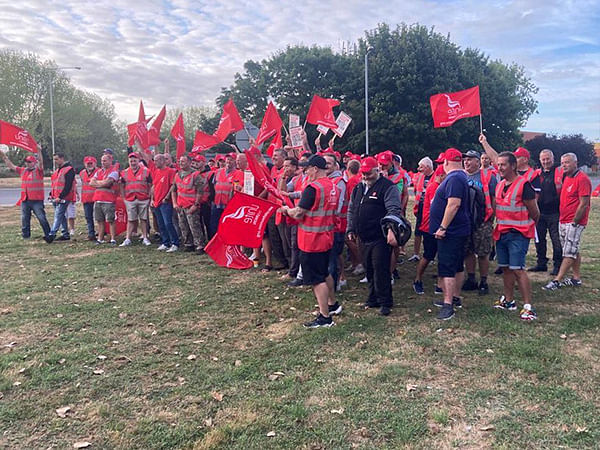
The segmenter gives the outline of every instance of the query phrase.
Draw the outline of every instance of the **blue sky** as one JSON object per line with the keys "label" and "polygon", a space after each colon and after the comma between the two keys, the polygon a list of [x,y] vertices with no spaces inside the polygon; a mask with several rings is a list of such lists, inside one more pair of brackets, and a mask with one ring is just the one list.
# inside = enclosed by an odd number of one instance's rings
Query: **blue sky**
{"label": "blue sky", "polygon": [[155,113],[164,102],[169,106],[200,105],[212,106],[222,86],[230,85],[236,72],[242,71],[244,62],[249,59],[261,60],[290,44],[318,44],[340,49],[342,41],[354,41],[382,21],[392,25],[402,22],[433,26],[461,46],[478,48],[494,59],[521,64],[538,88],[538,112],[531,117],[524,130],[556,133],[581,133],[587,138],[600,141],[600,0],[547,0],[495,1],[463,0],[448,1],[414,0],[383,2],[362,2],[347,0],[289,2],[265,0],[222,1],[176,0],[66,0],[60,1],[22,0],[3,4],[1,13],[3,28],[0,38],[0,47],[35,52],[43,59],[54,59],[59,66],[82,66],[84,70],[68,72],[76,86],[94,92],[112,101],[120,118],[130,122],[136,118],[139,99],[143,97],[147,113]]}

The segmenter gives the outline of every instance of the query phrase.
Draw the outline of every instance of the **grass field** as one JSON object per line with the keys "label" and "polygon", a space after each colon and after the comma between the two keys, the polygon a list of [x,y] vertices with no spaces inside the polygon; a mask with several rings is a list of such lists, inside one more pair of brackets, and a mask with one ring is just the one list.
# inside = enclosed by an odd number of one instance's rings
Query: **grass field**
{"label": "grass field", "polygon": [[[25,242],[19,237],[20,219],[17,208],[0,208],[0,270],[2,274],[0,304],[0,447],[28,449],[73,448],[75,443],[89,442],[94,449],[236,448],[240,449],[445,448],[598,448],[600,440],[600,309],[597,302],[600,295],[600,201],[593,199],[591,225],[583,237],[583,288],[565,288],[550,295],[540,289],[548,275],[534,275],[534,304],[541,319],[533,323],[522,323],[515,312],[506,313],[490,308],[500,290],[500,277],[490,276],[493,294],[483,298],[471,293],[454,319],[440,324],[431,305],[434,265],[425,278],[427,296],[416,296],[411,289],[414,263],[400,266],[401,279],[394,285],[395,309],[387,319],[360,308],[367,292],[354,276],[340,298],[345,309],[332,329],[306,330],[300,326],[315,310],[315,302],[309,290],[286,288],[280,274],[230,271],[216,267],[206,256],[160,253],[137,244],[129,249],[96,247],[79,236],[75,242],[44,244],[38,224],[32,220],[34,239]],[[80,213],[77,227],[83,232],[85,223]]]}

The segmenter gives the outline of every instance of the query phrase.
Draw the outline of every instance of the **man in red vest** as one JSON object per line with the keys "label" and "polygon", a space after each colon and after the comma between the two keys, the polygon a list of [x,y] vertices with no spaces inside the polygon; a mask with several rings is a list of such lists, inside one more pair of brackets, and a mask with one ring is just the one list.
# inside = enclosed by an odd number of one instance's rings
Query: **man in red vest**
{"label": "man in red vest", "polygon": [[44,240],[49,241],[50,226],[46,217],[44,206],[44,189],[43,180],[44,176],[43,167],[43,159],[40,154],[39,162],[34,155],[28,155],[25,159],[25,167],[19,167],[12,163],[4,152],[0,152],[6,165],[21,176],[21,196],[16,205],[21,205],[22,235],[25,240],[30,238],[30,229],[31,213],[33,212],[37,218],[44,232]]}
{"label": "man in red vest", "polygon": [[67,209],[70,203],[76,202],[76,194],[74,182],[75,178],[75,173],[71,163],[67,161],[64,153],[59,152],[54,154],[54,160],[56,169],[51,177],[51,185],[50,200],[53,204],[55,208],[54,222],[50,229],[49,238],[50,241],[54,240],[60,227],[62,230],[62,236],[56,240],[65,241],[70,240],[70,235],[67,222]]}
{"label": "man in red vest", "polygon": [[297,206],[293,208],[285,206],[279,209],[281,213],[299,221],[298,230],[298,246],[300,250],[300,263],[302,267],[304,285],[311,285],[319,306],[319,313],[316,319],[303,325],[308,328],[329,327],[335,324],[330,316],[341,313],[342,308],[335,299],[333,280],[328,270],[329,254],[333,246],[334,220],[339,198],[339,194],[331,179],[327,177],[327,164],[323,157],[314,154],[307,162],[301,164],[306,167],[310,182],[304,190]]}
{"label": "man in red vest", "polygon": [[131,245],[131,236],[133,231],[139,223],[142,236],[142,243],[147,246],[151,246],[151,242],[148,238],[148,229],[147,225],[150,196],[152,181],[149,171],[144,165],[140,164],[140,156],[135,152],[128,154],[129,167],[121,172],[121,182],[120,189],[126,208],[128,221],[127,225],[126,238],[120,246],[123,247]]}
{"label": "man in red vest", "polygon": [[[566,153],[561,156],[561,166],[565,175],[561,189],[560,202],[559,230],[562,247],[562,253],[563,259],[558,273],[555,278],[546,285],[543,289],[552,291],[564,286],[581,286],[581,256],[579,251],[582,234],[588,222],[590,207],[590,199],[592,188],[590,179],[584,172],[578,169],[577,156],[573,153]],[[563,279],[571,268],[573,276],[569,278]]]}
{"label": "man in red vest", "polygon": [[524,305],[520,313],[520,318],[526,321],[537,320],[537,315],[531,304],[532,298],[531,283],[525,270],[525,262],[530,240],[535,236],[535,223],[539,217],[539,211],[536,200],[536,195],[530,183],[525,177],[518,174],[517,167],[517,160],[514,154],[510,152],[501,152],[497,158],[498,171],[503,179],[498,185],[496,191],[496,225],[493,236],[496,241],[496,249],[498,265],[503,269],[504,289],[504,294],[493,306],[498,309],[516,310],[517,306],[514,297],[514,285],[516,280],[523,299]]}
{"label": "man in red vest", "polygon": [[420,228],[423,214],[423,208],[424,194],[428,184],[434,173],[433,166],[433,161],[428,156],[420,160],[418,164],[418,173],[413,177],[414,203],[413,212],[416,218],[413,247],[413,254],[407,261],[414,262],[419,261],[420,257],[420,250],[423,234]]}
{"label": "man in red vest", "polygon": [[96,234],[94,226],[94,219],[93,215],[94,203],[93,199],[95,188],[90,184],[91,180],[98,170],[96,157],[90,156],[85,156],[83,160],[85,168],[79,173],[82,183],[81,196],[81,200],[84,210],[88,233],[88,240],[92,241],[96,241]]}
{"label": "man in red vest", "polygon": [[111,154],[103,154],[101,161],[101,167],[94,175],[90,181],[90,185],[95,188],[93,196],[94,206],[94,217],[98,233],[96,244],[104,244],[105,226],[105,222],[108,222],[110,233],[110,245],[116,245],[115,238],[116,234],[115,209],[118,192],[119,173],[113,164],[113,160]]}

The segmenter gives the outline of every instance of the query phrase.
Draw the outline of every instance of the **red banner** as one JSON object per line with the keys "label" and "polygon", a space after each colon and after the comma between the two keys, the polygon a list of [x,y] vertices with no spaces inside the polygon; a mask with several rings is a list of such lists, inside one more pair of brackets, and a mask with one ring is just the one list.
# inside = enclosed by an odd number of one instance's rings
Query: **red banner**
{"label": "red banner", "polygon": [[191,153],[200,151],[204,151],[214,146],[221,142],[216,136],[210,135],[199,130],[197,130],[195,136]]}
{"label": "red banner", "polygon": [[148,143],[151,147],[151,145],[159,145],[161,142],[160,137],[160,133],[163,121],[166,115],[166,106],[163,106],[161,110],[152,124],[152,125],[148,130]]}
{"label": "red banner", "polygon": [[218,229],[218,233],[222,241],[228,245],[240,245],[250,248],[256,248],[261,246],[265,228],[269,219],[279,206],[269,201],[240,192],[236,192],[232,198],[228,203],[220,218]]}
{"label": "red banner", "polygon": [[171,131],[171,136],[175,139],[176,143],[176,157],[178,161],[181,156],[185,153],[185,134],[183,118],[183,114],[180,113]]}
{"label": "red banner", "polygon": [[446,127],[451,125],[458,120],[464,118],[477,116],[481,114],[479,90],[479,86],[465,90],[452,93],[447,93],[437,94],[430,97],[430,102],[434,123],[434,127]]}
{"label": "red banner", "polygon": [[280,131],[283,123],[275,107],[272,102],[269,102],[265,115],[258,134],[256,138],[256,145],[260,145]]}
{"label": "red banner", "polygon": [[337,128],[337,123],[332,108],[340,104],[339,100],[331,99],[326,99],[314,94],[306,119],[307,122],[316,125],[321,125],[331,129]]}
{"label": "red banner", "polygon": [[228,137],[230,133],[244,129],[244,124],[232,99],[230,99],[224,106],[222,115],[217,129],[214,135],[221,143]]}
{"label": "red banner", "polygon": [[218,233],[217,233],[204,248],[204,250],[213,260],[217,264],[222,267],[241,270],[253,267],[253,262],[249,259],[248,259],[239,246],[225,244],[221,239]]}
{"label": "red banner", "polygon": [[16,146],[30,152],[37,153],[38,151],[38,145],[34,139],[29,133],[29,132],[8,122],[0,121],[0,143],[9,146]]}

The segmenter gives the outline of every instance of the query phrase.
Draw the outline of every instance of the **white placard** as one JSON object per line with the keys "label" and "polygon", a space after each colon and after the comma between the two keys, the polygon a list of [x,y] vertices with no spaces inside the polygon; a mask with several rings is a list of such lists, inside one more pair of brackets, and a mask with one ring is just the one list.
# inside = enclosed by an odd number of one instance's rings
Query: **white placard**
{"label": "white placard", "polygon": [[336,135],[337,136],[341,138],[347,129],[349,125],[352,120],[350,116],[345,113],[346,112],[341,111],[338,116],[336,120],[336,122],[338,126],[337,128],[332,130]]}
{"label": "white placard", "polygon": [[291,131],[291,129],[299,126],[300,124],[300,116],[298,115],[293,114],[289,114],[289,127],[288,127]]}
{"label": "white placard", "polygon": [[325,136],[328,132],[329,130],[330,129],[322,125],[317,125],[317,128],[316,128],[318,132]]}
{"label": "white placard", "polygon": [[0,151],[4,153],[7,153],[9,151],[9,147],[8,146],[4,144],[0,144]]}
{"label": "white placard", "polygon": [[290,134],[291,144],[293,148],[303,148],[303,144],[302,127],[298,126],[289,129]]}
{"label": "white placard", "polygon": [[246,194],[250,195],[254,195],[254,177],[251,171],[245,169],[244,174],[244,181],[243,192]]}

